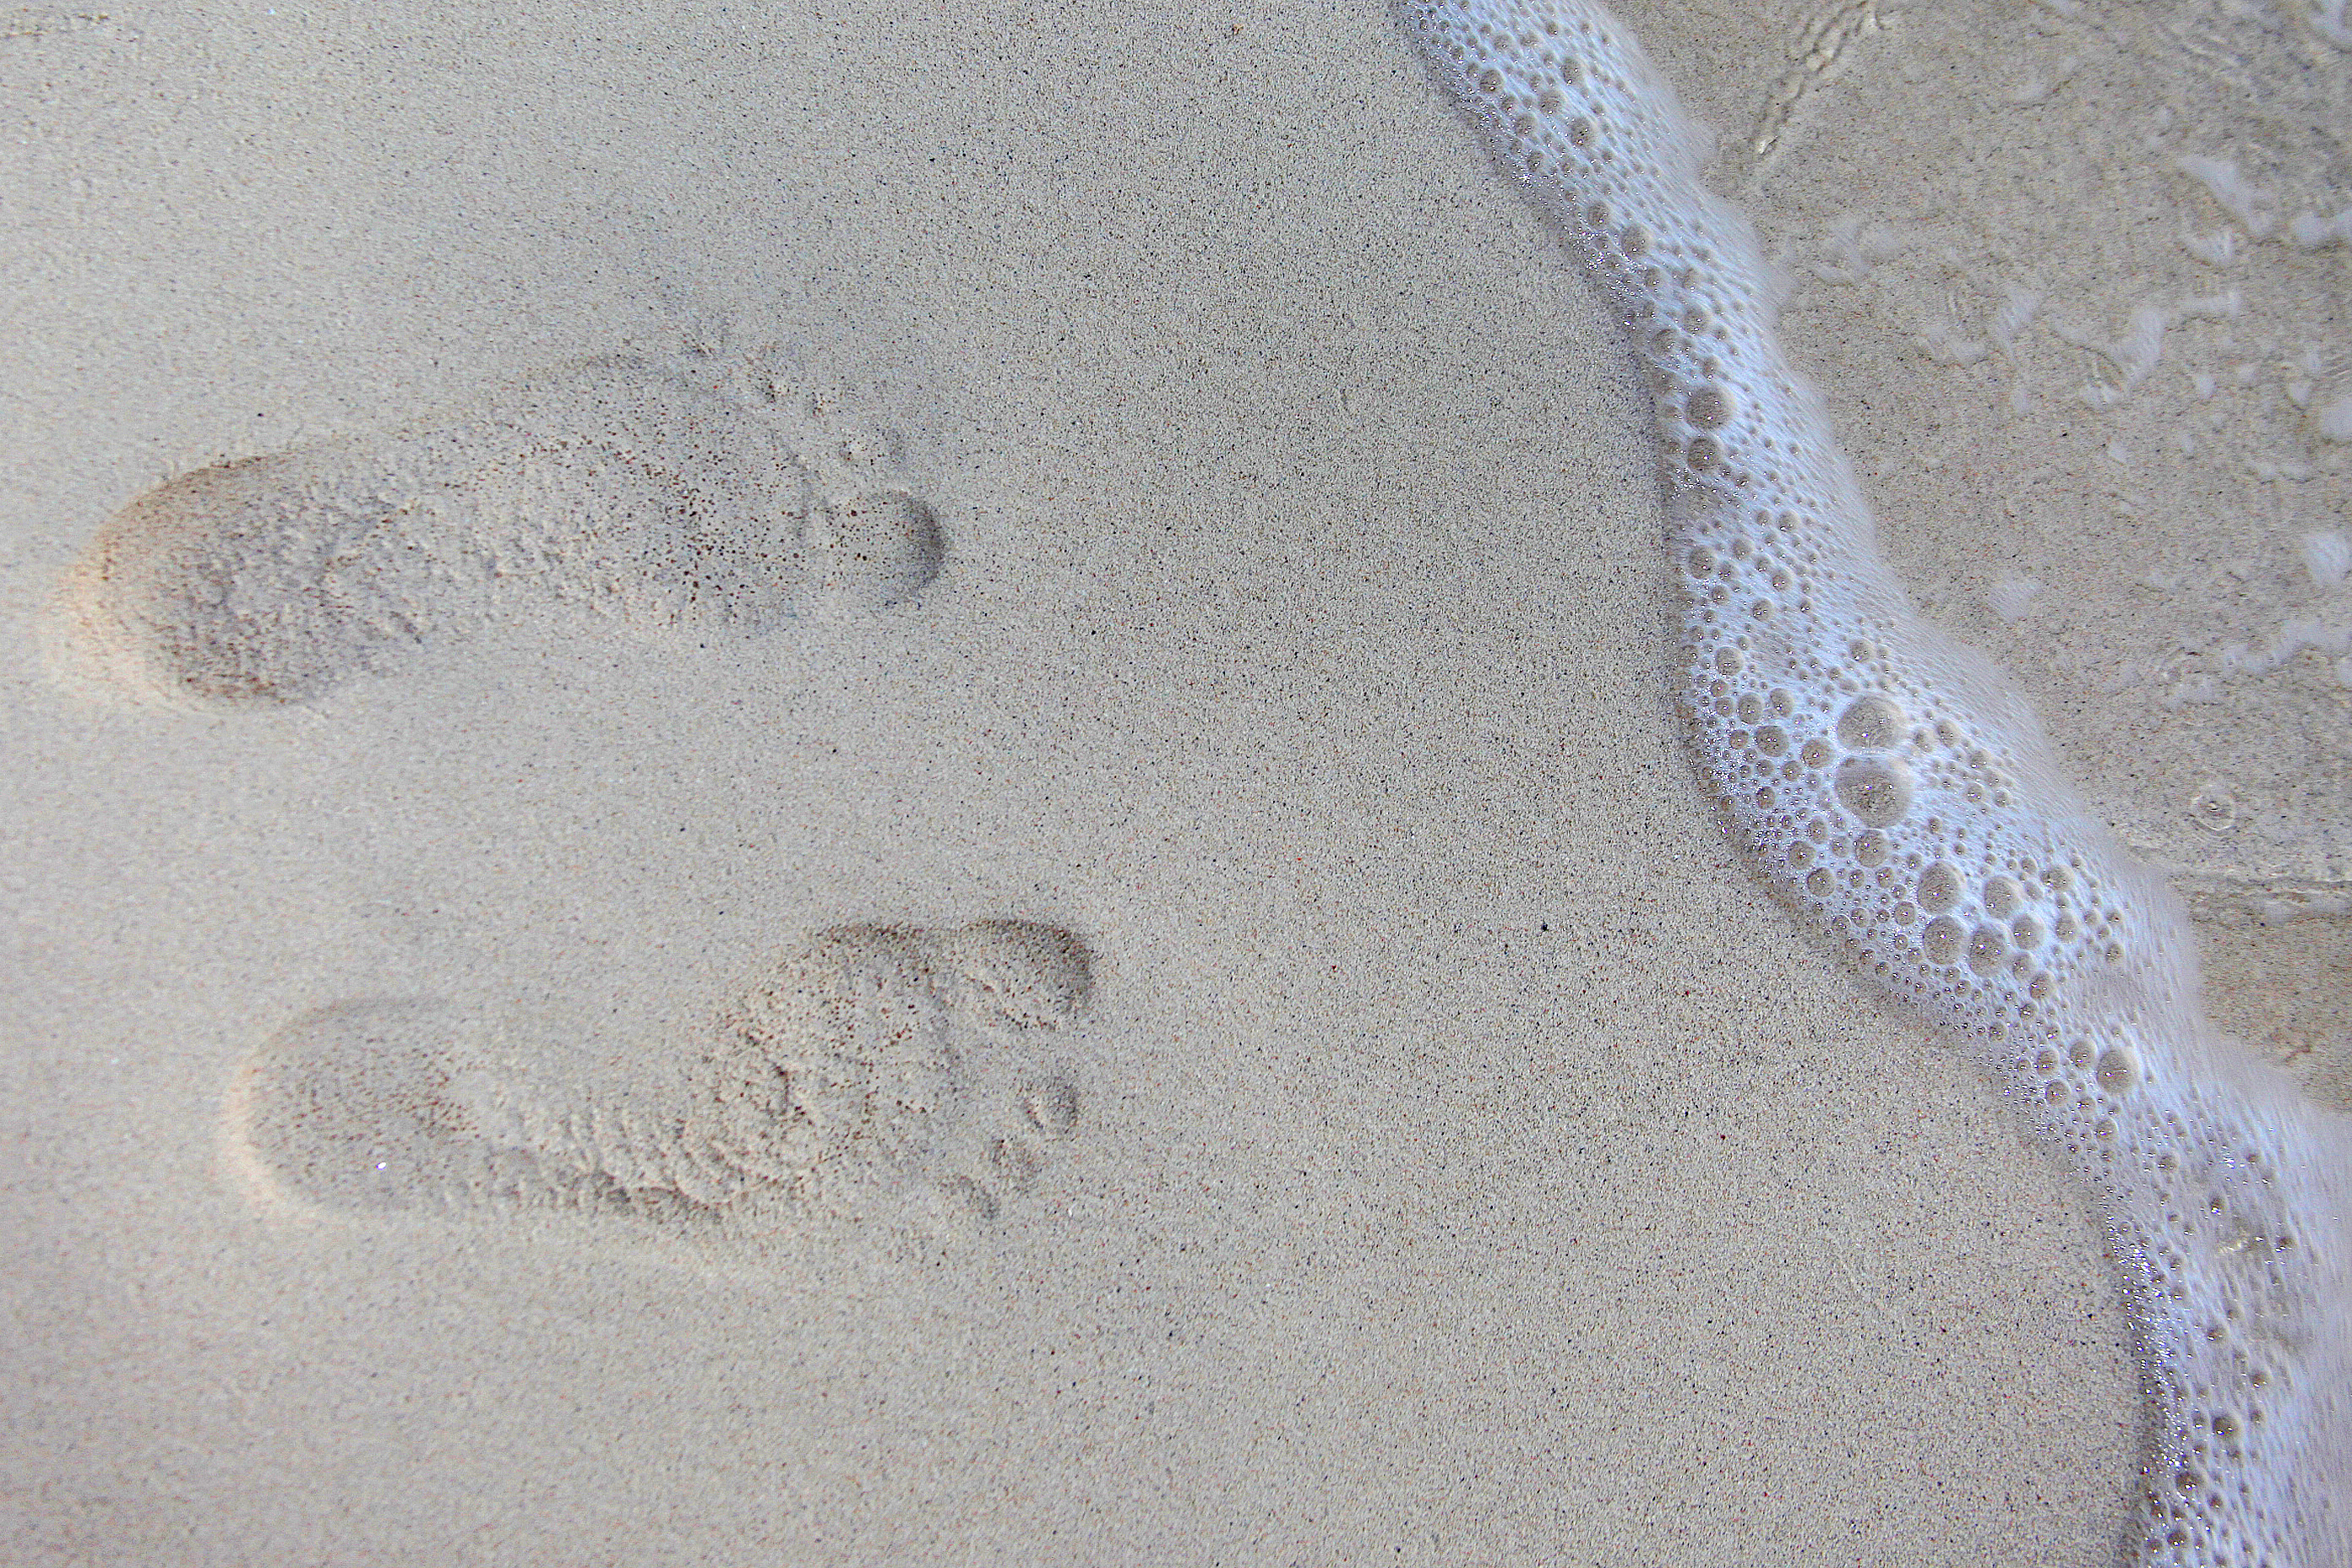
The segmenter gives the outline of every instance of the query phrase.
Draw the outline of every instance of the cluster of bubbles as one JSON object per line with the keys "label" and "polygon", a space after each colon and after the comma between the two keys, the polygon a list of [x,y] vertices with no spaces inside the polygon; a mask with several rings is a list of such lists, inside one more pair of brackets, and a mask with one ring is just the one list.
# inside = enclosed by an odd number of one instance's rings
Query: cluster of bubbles
{"label": "cluster of bubbles", "polygon": [[1876,548],[1870,516],[1819,405],[1780,357],[1768,272],[1745,221],[1702,188],[1680,110],[1621,23],[1578,0],[1418,0],[1409,20],[1435,69],[1487,128],[1502,163],[1565,223],[1625,328],[1651,384],[1683,607],[1684,699],[1694,746],[1728,820],[1776,890],[1837,943],[1852,963],[1967,1045],[2102,1194],[2128,1287],[2157,1429],[2143,1471],[2134,1550],[2146,1563],[2264,1564],[2352,1561],[2352,1412],[2344,1390],[2342,1201],[2333,1166],[2343,1135],[2209,1032],[2197,1007],[2194,952],[2171,896],[2122,851],[2057,778],[2036,724],[1987,664],[1922,623]]}

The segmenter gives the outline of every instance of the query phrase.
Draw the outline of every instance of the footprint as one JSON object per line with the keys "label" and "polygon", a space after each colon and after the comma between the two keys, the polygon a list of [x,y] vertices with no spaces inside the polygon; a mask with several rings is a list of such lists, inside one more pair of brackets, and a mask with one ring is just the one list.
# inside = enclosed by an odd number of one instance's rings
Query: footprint
{"label": "footprint", "polygon": [[914,596],[940,573],[944,545],[933,514],[889,459],[887,441],[848,426],[772,374],[704,374],[608,358],[508,384],[473,408],[381,437],[341,439],[200,468],[150,489],[113,517],[68,572],[54,604],[57,642],[72,666],[131,693],[205,704],[305,702],[355,675],[383,669],[402,651],[460,636],[528,599],[571,603],[640,627],[691,623],[757,630],[800,616],[875,609]]}
{"label": "footprint", "polygon": [[943,1215],[986,1223],[1034,1186],[1081,1121],[1078,1087],[1049,1047],[1084,1012],[1092,988],[1092,956],[1080,939],[1057,926],[986,920],[946,931],[864,925],[831,929],[778,960],[719,1008],[705,1040],[684,1061],[681,1093],[646,1104],[626,1096],[599,1104],[524,1089],[499,1064],[497,1033],[445,1004],[353,1001],[308,1014],[260,1047],[238,1072],[227,1097],[230,1158],[258,1199],[336,1214],[551,1207],[691,1221],[758,1209],[761,1221]]}
{"label": "footprint", "polygon": [[1791,63],[1774,84],[1751,132],[1748,152],[1759,168],[1772,161],[1790,126],[1815,93],[1844,70],[1859,52],[1853,46],[1867,37],[1882,31],[1885,25],[1875,0],[1821,0],[1808,6],[1787,52]]}

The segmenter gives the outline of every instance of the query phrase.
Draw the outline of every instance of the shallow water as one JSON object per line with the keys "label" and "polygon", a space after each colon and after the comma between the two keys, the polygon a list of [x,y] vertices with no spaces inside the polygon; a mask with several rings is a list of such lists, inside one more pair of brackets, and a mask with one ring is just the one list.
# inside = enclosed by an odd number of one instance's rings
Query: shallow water
{"label": "shallow water", "polygon": [[1725,18],[1628,13],[1698,118],[1718,134],[1714,183],[1748,209],[1791,277],[1783,338],[1817,380],[1879,515],[1884,546],[1928,614],[2001,664],[2040,712],[2072,777],[2137,856],[2176,882],[2197,918],[2215,1018],[2333,1106],[2347,1106],[2347,847],[2352,815],[2352,672],[2339,647],[2352,602],[2332,564],[2352,481],[2352,453],[2332,429],[2347,392],[2347,249],[2326,225],[2346,204],[2351,75],[2324,13],[2183,4],[2151,6],[1822,6]]}

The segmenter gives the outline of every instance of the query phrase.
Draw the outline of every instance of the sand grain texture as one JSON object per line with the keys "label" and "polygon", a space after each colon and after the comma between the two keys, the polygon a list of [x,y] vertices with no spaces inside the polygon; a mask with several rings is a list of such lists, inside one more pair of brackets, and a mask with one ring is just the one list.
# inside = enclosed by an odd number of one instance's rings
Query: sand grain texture
{"label": "sand grain texture", "polygon": [[[1958,1062],[1854,991],[1739,868],[1689,771],[1665,697],[1666,588],[1643,400],[1587,291],[1376,9],[965,8],[953,17],[660,6],[586,21],[289,7],[50,17],[0,40],[26,148],[9,180],[6,563],[0,583],[11,1162],[8,1556],[29,1563],[1161,1561],[2103,1563],[2113,1548],[2136,1417],[2121,1317],[2087,1210]],[[435,514],[470,598],[401,579],[464,635],[416,637],[281,696],[135,701],[58,653],[57,591],[112,518],[184,474],[456,427],[535,377],[618,358],[749,410],[784,473],[878,474],[937,528],[936,572],[711,617],[656,573],[653,595],[491,590],[478,504]],[[833,1087],[792,1106],[898,1108],[888,1147],[807,1183],[803,1141],[740,1191],[583,1133],[583,1107],[651,1127],[695,1100],[750,985],[862,932],[876,1049],[758,1056]],[[425,1038],[457,1067],[408,1125],[532,1149],[537,1172],[455,1207],[255,1199],[249,1068],[261,1052],[383,1067]],[[1813,223],[1818,181],[1923,203],[1924,145],[1850,179],[1830,154],[1853,106],[1989,44],[1924,20],[1806,98],[1744,203]],[[1953,423],[2002,407],[1825,282],[1821,337],[1790,336],[1864,454],[1846,397]],[[1798,13],[1731,28],[1630,18],[1726,142],[1770,96]],[[516,518],[577,517],[541,492],[586,484],[623,518],[723,516],[706,492],[560,461],[495,494]],[[1082,1005],[1014,1018],[982,995],[1024,992],[974,931],[1062,931],[1087,954]],[[1914,585],[1980,558],[1873,492]],[[2071,762],[2118,733],[2032,689]],[[2247,964],[2341,962],[2326,942],[2287,956],[2248,915]],[[2277,868],[2242,857],[2210,868],[2236,910]],[[2205,513],[2152,485],[2141,516],[2185,534]],[[2080,156],[2137,168],[2151,154],[2111,125]],[[2347,1061],[2339,1026],[2295,1014],[2315,1061]],[[2343,483],[2324,443],[2275,493]],[[2072,555],[2125,554],[2088,519]],[[2293,866],[2307,903],[2343,873]]]}

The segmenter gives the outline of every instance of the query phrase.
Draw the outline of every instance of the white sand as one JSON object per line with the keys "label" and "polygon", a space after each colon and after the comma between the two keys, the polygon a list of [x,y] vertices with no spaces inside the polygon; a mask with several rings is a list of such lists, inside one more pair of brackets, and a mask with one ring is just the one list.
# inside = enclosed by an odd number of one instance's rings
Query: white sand
{"label": "white sand", "polygon": [[[2121,1315],[2085,1209],[1956,1058],[1861,993],[1745,875],[1685,763],[1663,691],[1664,593],[1643,405],[1585,287],[1376,11],[1338,4],[1299,11],[973,8],[923,25],[869,5],[793,16],[676,6],[600,20],[268,9],[16,27],[0,57],[16,117],[5,504],[7,1037],[12,1561],[2099,1563],[2112,1551],[2137,1418]],[[738,364],[773,345],[845,428],[887,429],[948,538],[945,571],[914,603],[749,634],[625,626],[548,605],[283,708],[125,707],[44,658],[37,612],[102,521],[154,483],[207,463],[397,425],[516,374],[612,352]],[[2345,260],[2248,246],[2240,320],[2180,327],[2137,402],[2065,407],[2096,366],[2044,334],[2024,373],[1933,363],[1907,311],[1971,277],[1912,258],[1791,300],[1792,349],[1821,375],[1920,596],[2017,669],[2102,808],[2214,889],[2200,909],[2249,964],[2346,965],[2341,914],[2263,926],[2260,900],[2334,896],[2345,763],[2319,655],[2206,714],[2084,689],[2085,649],[2174,635],[2130,584],[2149,553],[2210,563],[2176,599],[2258,627],[2302,606],[2293,539],[2344,503],[2343,449],[2301,437],[2274,346]],[[310,1011],[364,998],[431,999],[498,1021],[519,1094],[658,1102],[698,1029],[774,954],[856,921],[943,930],[993,917],[1066,927],[1096,958],[1079,1020],[1033,1044],[1077,1089],[1078,1123],[993,1219],[920,1223],[871,1194],[734,1228],[511,1211],[347,1217],[252,1198],[224,1119],[241,1063]],[[2227,223],[2126,113],[2012,111],[1955,195],[1942,128],[2037,60],[2136,34],[1965,7],[1864,37],[1758,175],[1727,153],[1724,185],[1818,260],[1836,213],[2032,238],[2018,274],[2103,332],[2198,268],[2177,234]],[[2242,360],[2269,410],[2166,460],[2269,500],[2226,539],[2202,490],[2167,471],[2124,485],[2147,538],[2015,477],[2158,444]],[[1781,74],[1802,17],[1631,16],[1728,147]],[[2180,761],[2150,738],[2237,712],[2225,774],[2250,826],[2165,827]],[[2170,205],[2066,248],[2033,226],[2120,170]],[[2271,1008],[2322,1086],[2352,1059],[2337,1021],[2216,978],[2224,1021]],[[2008,568],[2046,585],[2016,628],[1974,605]],[[2117,57],[2201,103],[2221,90],[2154,50]],[[2305,479],[2249,478],[2249,452],[2309,465]]]}

